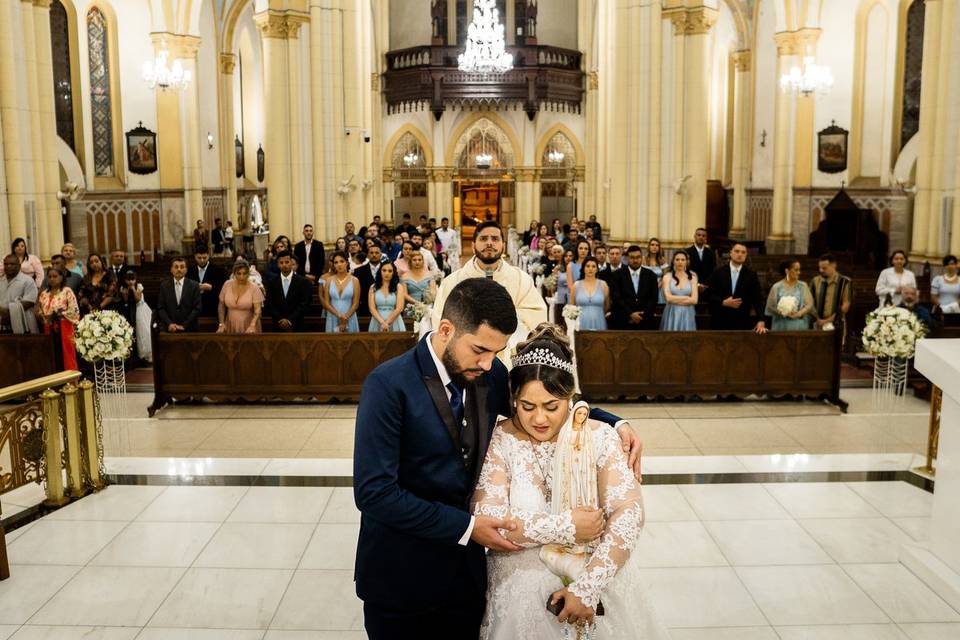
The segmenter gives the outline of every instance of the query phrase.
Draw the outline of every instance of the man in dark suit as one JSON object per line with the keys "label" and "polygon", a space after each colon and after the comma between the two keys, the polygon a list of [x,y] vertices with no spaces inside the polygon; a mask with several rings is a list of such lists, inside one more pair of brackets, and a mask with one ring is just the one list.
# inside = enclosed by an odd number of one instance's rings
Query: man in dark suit
{"label": "man in dark suit", "polygon": [[764,316],[765,299],[761,292],[759,281],[756,273],[745,264],[747,257],[747,247],[741,243],[736,243],[731,247],[729,264],[715,270],[710,278],[707,294],[711,317],[711,330],[753,330],[760,335],[767,332]]}
{"label": "man in dark suit", "polygon": [[[485,607],[486,577],[485,547],[504,552],[520,550],[499,532],[515,525],[497,518],[469,515],[469,504],[498,415],[512,415],[507,369],[495,355],[506,347],[519,322],[509,292],[490,278],[469,278],[459,283],[447,297],[439,325],[411,350],[377,367],[364,382],[356,422],[354,465],[354,495],[361,517],[355,572],[357,594],[364,602],[364,624],[370,640],[416,637],[477,639]],[[622,442],[634,452],[640,441],[620,428]]]}
{"label": "man in dark suit", "polygon": [[156,312],[160,330],[169,332],[196,331],[198,319],[201,313],[202,305],[200,286],[197,282],[186,278],[187,267],[184,258],[178,257],[173,260],[171,267],[171,278],[161,283],[159,297]]}
{"label": "man in dark suit", "polygon": [[224,230],[222,220],[216,217],[214,227],[211,232],[211,243],[213,246],[214,255],[222,255],[224,248]]}
{"label": "man in dark suit", "polygon": [[116,282],[120,283],[124,282],[126,273],[131,267],[126,263],[126,255],[124,251],[120,250],[115,250],[110,253],[110,265],[108,269]]}
{"label": "man in dark suit", "polygon": [[705,286],[709,281],[712,274],[716,268],[716,255],[714,250],[706,244],[707,240],[707,231],[703,228],[698,228],[695,232],[695,243],[686,249],[690,259],[689,270],[697,274],[700,285]]}
{"label": "man in dark suit", "polygon": [[382,252],[379,246],[371,243],[367,256],[368,263],[360,266],[354,270],[353,275],[358,279],[360,286],[360,298],[357,313],[361,316],[370,316],[369,301],[368,295],[370,288],[374,285],[382,260]]}
{"label": "man in dark suit", "polygon": [[643,256],[642,249],[636,245],[631,245],[627,253],[628,263],[626,268],[622,268],[613,272],[611,290],[614,327],[623,330],[656,329],[654,314],[658,299],[659,283],[655,274],[642,266]]}
{"label": "man in dark suit", "polygon": [[325,271],[326,267],[325,251],[322,243],[314,240],[314,227],[307,223],[303,228],[303,240],[295,245],[293,252],[298,264],[297,273],[309,280],[311,284],[315,284]]}
{"label": "man in dark suit", "polygon": [[224,270],[210,261],[209,249],[203,245],[199,245],[195,251],[194,259],[195,263],[188,269],[186,277],[200,285],[202,305],[201,317],[217,317],[220,293],[223,285],[228,279]]}
{"label": "man in dark suit", "polygon": [[266,294],[266,311],[273,320],[274,330],[288,332],[298,332],[303,330],[303,320],[312,300],[312,286],[309,280],[295,272],[295,260],[290,252],[284,251],[278,254],[277,260],[280,271],[279,277],[269,278],[265,284]]}
{"label": "man in dark suit", "polygon": [[611,269],[611,265],[607,261],[607,247],[603,242],[598,242],[594,245],[593,254],[598,263],[598,270],[597,277],[607,283],[609,289],[614,271]]}

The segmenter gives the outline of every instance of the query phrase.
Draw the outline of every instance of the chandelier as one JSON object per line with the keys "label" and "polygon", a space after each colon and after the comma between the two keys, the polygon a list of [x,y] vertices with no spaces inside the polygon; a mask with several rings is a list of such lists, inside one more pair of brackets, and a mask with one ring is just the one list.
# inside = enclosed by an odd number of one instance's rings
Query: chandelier
{"label": "chandelier", "polygon": [[474,156],[475,164],[478,169],[485,170],[490,168],[493,158],[492,154],[488,153],[486,147],[486,138],[485,131],[480,131],[481,136],[479,145],[481,151]]}
{"label": "chandelier", "polygon": [[780,79],[780,87],[783,92],[807,97],[816,92],[827,93],[833,87],[834,81],[832,73],[828,67],[815,64],[813,56],[805,56],[803,60],[803,67],[793,66],[788,73],[784,73]]}
{"label": "chandelier", "polygon": [[169,51],[165,48],[159,51],[154,61],[144,61],[142,74],[143,78],[148,84],[150,89],[154,89],[159,86],[162,91],[171,88],[181,90],[186,89],[192,79],[192,73],[188,70],[184,70],[181,61],[177,59],[173,61],[171,66],[168,66]]}
{"label": "chandelier", "polygon": [[403,162],[407,167],[411,167],[417,163],[419,159],[419,155],[415,151],[411,151],[403,156]]}
{"label": "chandelier", "polygon": [[503,73],[513,69],[513,56],[505,51],[504,26],[500,22],[499,13],[495,6],[495,0],[474,0],[473,20],[468,28],[465,51],[457,57],[460,71],[487,73]]}
{"label": "chandelier", "polygon": [[565,158],[565,153],[555,149],[550,151],[547,155],[548,161],[554,164],[558,165],[562,163]]}

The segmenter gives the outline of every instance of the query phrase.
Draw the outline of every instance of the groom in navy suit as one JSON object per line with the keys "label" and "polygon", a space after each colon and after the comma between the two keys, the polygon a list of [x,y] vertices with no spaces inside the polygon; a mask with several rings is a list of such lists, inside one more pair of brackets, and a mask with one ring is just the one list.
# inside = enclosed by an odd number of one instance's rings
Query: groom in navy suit
{"label": "groom in navy suit", "polygon": [[[354,494],[361,517],[355,576],[358,596],[364,601],[365,628],[371,640],[407,638],[477,639],[485,607],[486,577],[485,547],[506,552],[520,550],[498,531],[515,529],[513,522],[469,514],[469,503],[498,415],[512,415],[507,368],[496,358],[517,328],[516,310],[507,290],[489,278],[464,279],[449,293],[439,325],[410,351],[377,367],[364,382],[357,416],[354,461]],[[640,442],[628,426],[618,429],[638,473]],[[619,418],[598,410],[591,417],[619,426]]]}

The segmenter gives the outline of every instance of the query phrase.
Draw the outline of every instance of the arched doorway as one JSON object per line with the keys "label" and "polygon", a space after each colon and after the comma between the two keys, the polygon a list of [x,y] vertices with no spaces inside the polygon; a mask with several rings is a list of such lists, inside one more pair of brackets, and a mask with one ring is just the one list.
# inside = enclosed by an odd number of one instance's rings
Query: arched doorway
{"label": "arched doorway", "polygon": [[469,252],[468,246],[476,225],[485,220],[495,220],[506,226],[513,222],[515,207],[514,169],[515,158],[513,144],[505,131],[490,119],[481,117],[471,124],[460,136],[454,149],[453,203],[454,223],[461,227],[465,251]]}

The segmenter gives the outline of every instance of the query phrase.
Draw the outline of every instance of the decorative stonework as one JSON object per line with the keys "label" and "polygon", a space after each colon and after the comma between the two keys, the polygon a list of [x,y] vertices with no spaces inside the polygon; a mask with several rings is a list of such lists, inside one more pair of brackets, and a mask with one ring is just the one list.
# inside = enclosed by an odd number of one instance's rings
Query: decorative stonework
{"label": "decorative stonework", "polygon": [[230,75],[233,73],[236,65],[237,57],[235,54],[229,53],[220,53],[220,69],[222,74]]}
{"label": "decorative stonework", "polygon": [[150,34],[152,40],[154,45],[155,52],[158,52],[165,48],[169,51],[170,59],[192,59],[196,57],[200,47],[201,41],[200,37],[164,32],[155,32]]}
{"label": "decorative stonework", "polygon": [[254,15],[255,22],[263,38],[288,39],[294,39],[298,37],[300,26],[305,23],[309,22],[309,16],[298,12],[268,10]]}
{"label": "decorative stonework", "polygon": [[599,90],[599,72],[595,70],[588,73],[588,90]]}
{"label": "decorative stonework", "polygon": [[537,171],[536,167],[516,167],[514,173],[514,177],[517,182],[534,182],[537,178]]}
{"label": "decorative stonework", "polygon": [[749,72],[751,68],[751,50],[742,50],[740,51],[736,51],[731,54],[731,57],[737,71],[744,72]]}
{"label": "decorative stonework", "polygon": [[700,35],[708,33],[711,27],[715,24],[718,17],[718,10],[702,6],[694,8],[679,8],[666,10],[662,13],[663,17],[670,20],[674,28],[674,35]]}
{"label": "decorative stonework", "polygon": [[809,28],[790,32],[780,32],[774,34],[774,39],[777,46],[778,56],[799,56],[814,55],[816,46],[821,33],[821,29],[816,29]]}
{"label": "decorative stonework", "polygon": [[52,0],[33,0],[33,4],[37,7],[44,9],[50,9],[52,2]]}

